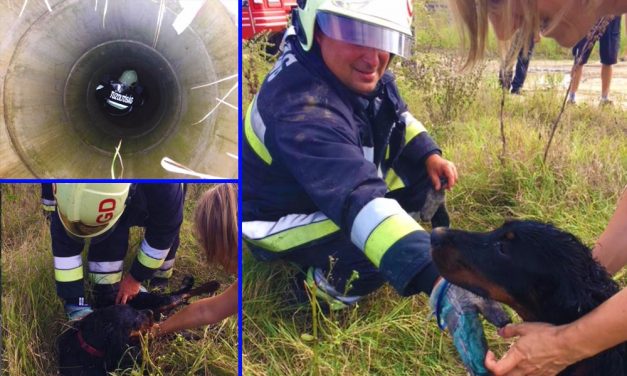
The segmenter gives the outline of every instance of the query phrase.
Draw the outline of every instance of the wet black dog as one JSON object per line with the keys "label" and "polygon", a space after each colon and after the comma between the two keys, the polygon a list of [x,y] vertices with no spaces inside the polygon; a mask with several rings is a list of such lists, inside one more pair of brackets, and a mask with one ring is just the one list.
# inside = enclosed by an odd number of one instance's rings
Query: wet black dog
{"label": "wet black dog", "polygon": [[[509,305],[526,321],[537,321],[558,324],[569,323],[584,315],[618,292],[619,288],[604,268],[594,260],[589,249],[574,236],[550,225],[529,221],[512,221],[491,232],[476,233],[440,228],[434,229],[431,236],[432,257],[442,276],[453,283],[481,295]],[[560,375],[627,375],[627,346],[622,344],[597,355],[575,364],[563,371]]]}
{"label": "wet black dog", "polygon": [[180,305],[186,304],[188,299],[194,296],[213,293],[220,287],[217,281],[209,282],[195,289],[191,289],[193,282],[191,278],[185,280],[181,289],[174,293],[166,295],[151,293],[140,293],[126,305],[112,305],[97,310],[80,320],[72,323],[57,339],[57,347],[59,354],[59,371],[62,376],[105,376],[108,372],[131,367],[134,361],[139,361],[139,342],[140,332],[145,331],[152,326],[154,320],[158,320],[161,313],[165,313]]}

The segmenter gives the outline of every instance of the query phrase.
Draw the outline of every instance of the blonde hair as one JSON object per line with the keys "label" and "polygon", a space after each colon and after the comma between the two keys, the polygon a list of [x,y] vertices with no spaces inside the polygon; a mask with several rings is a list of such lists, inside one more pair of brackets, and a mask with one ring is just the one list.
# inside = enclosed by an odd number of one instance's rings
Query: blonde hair
{"label": "blonde hair", "polygon": [[233,271],[237,264],[238,246],[238,189],[236,184],[225,183],[216,185],[203,194],[197,205],[194,224],[196,237],[209,262],[220,264],[228,271]]}

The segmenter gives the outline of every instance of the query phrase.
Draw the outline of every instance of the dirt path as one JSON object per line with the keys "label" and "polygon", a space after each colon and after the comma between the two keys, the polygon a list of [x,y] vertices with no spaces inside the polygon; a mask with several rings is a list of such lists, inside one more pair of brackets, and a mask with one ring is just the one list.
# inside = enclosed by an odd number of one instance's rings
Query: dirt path
{"label": "dirt path", "polygon": [[[535,60],[531,59],[527,79],[524,86],[523,91],[538,90],[545,89],[551,86],[556,86],[561,88],[564,93],[570,83],[570,72],[572,65],[572,61],[568,60]],[[584,67],[583,76],[577,95],[577,103],[585,103],[596,106],[599,102],[601,87],[601,80],[600,76],[601,66],[600,62],[590,62]],[[620,62],[613,66],[613,77],[610,89],[610,98],[615,104],[627,109],[627,62]],[[488,69],[496,71],[496,65],[490,64]]]}

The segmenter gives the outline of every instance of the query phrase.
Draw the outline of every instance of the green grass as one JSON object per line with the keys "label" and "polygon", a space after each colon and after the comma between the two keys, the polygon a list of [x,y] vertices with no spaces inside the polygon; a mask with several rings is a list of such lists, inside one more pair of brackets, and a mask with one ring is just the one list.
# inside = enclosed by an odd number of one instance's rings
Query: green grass
{"label": "green grass", "polygon": [[[62,330],[66,321],[62,306],[55,292],[53,265],[48,226],[41,212],[39,200],[39,184],[2,184],[2,304],[2,375],[20,376],[57,374],[55,339]],[[237,373],[237,318],[230,318],[218,324],[195,330],[190,333],[198,339],[189,340],[177,335],[153,341],[143,346],[143,363],[135,365],[132,369],[118,371],[115,375],[171,375],[233,375]],[[218,279],[224,288],[235,280],[222,271],[209,267],[200,259],[199,250],[192,235],[191,219],[196,199],[208,186],[192,185],[188,191],[185,212],[185,218],[181,232],[181,244],[178,252],[172,286],[176,287],[184,275],[193,275],[198,283],[212,279]],[[130,250],[126,264],[129,265],[141,240],[141,231],[133,228],[129,245]]]}
{"label": "green grass", "polygon": [[[552,122],[558,114],[564,92],[556,87],[529,93],[522,97],[507,97],[504,117],[507,146],[501,163],[502,145],[498,118],[501,93],[495,79],[479,68],[467,74],[480,76],[466,77],[458,72],[458,64],[427,63],[418,73],[416,64],[395,64],[394,68],[402,94],[416,118],[422,121],[444,151],[444,156],[457,164],[460,175],[459,184],[446,196],[454,228],[485,231],[498,226],[509,218],[522,218],[550,222],[578,236],[585,244],[592,246],[603,230],[613,212],[620,193],[627,183],[627,114],[623,110],[583,105],[567,107],[545,164],[542,159]],[[313,312],[310,306],[296,307],[288,305],[290,280],[296,271],[294,267],[281,262],[266,263],[257,261],[245,251],[243,283],[243,366],[245,375],[400,375],[465,375],[448,335],[439,332],[423,296],[402,299],[388,286],[362,300],[357,307],[327,315]],[[432,48],[419,49],[413,60],[424,63],[430,55],[448,62],[457,43],[450,40],[456,36],[445,28],[436,29],[439,38],[418,38],[419,43],[431,43]],[[262,78],[272,64],[255,52],[258,47],[250,44],[245,51],[244,69],[251,66]],[[499,354],[503,354],[509,343],[498,337],[492,327],[486,323],[488,343]],[[255,94],[244,90],[244,109]],[[617,278],[622,286],[627,285],[627,278],[620,272]],[[474,87],[464,84],[471,78],[478,81]],[[462,93],[457,100],[450,101],[451,93]],[[543,45],[550,45],[553,41],[543,40]],[[427,19],[425,27],[433,27]]]}

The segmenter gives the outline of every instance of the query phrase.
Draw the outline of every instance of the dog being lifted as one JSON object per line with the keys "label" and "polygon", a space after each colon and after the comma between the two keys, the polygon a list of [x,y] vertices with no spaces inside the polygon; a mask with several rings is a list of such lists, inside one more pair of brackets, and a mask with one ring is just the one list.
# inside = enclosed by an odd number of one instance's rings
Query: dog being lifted
{"label": "dog being lifted", "polygon": [[[210,294],[218,290],[220,284],[216,281],[210,281],[193,290],[193,278],[187,277],[183,282],[183,286],[179,291],[166,295],[153,293],[141,292],[125,305],[110,305],[96,310],[82,319],[71,323],[69,327],[57,338],[57,347],[59,355],[59,370],[61,376],[104,376],[117,369],[123,369],[131,367],[134,361],[140,361],[139,342],[140,333],[148,330],[159,317],[161,313],[165,313],[181,305],[186,304],[189,298],[203,294]],[[115,293],[107,301],[113,304]]]}
{"label": "dog being lifted", "polygon": [[[586,314],[619,291],[619,287],[607,272],[591,255],[591,251],[574,236],[551,225],[528,221],[512,221],[491,232],[477,233],[441,228],[434,229],[431,235],[432,257],[442,276],[452,283],[485,297],[507,304],[515,310],[524,321],[546,322],[557,325],[569,323]],[[625,343],[574,364],[564,370],[560,375],[595,375],[612,376],[627,375],[627,347]]]}

